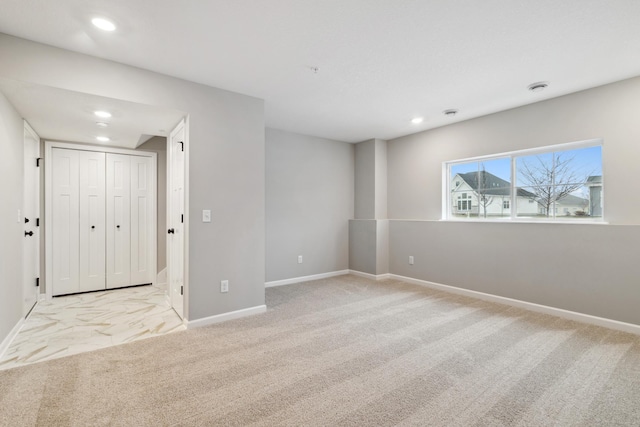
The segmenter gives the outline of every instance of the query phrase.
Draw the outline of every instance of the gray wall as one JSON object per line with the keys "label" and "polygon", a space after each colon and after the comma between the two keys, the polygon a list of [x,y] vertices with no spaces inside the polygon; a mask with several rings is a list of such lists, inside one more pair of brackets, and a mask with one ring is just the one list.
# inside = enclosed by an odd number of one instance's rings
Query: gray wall
{"label": "gray wall", "polygon": [[[265,164],[264,159],[264,104],[262,100],[198,84],[124,65],[0,34],[0,57],[12,60],[0,62],[0,77],[183,111],[189,115],[189,139],[186,149],[189,164],[188,225],[189,238],[187,267],[188,271],[187,304],[188,319],[192,320],[264,304],[265,240],[264,191]],[[201,209],[212,209],[212,223],[201,223]],[[221,295],[219,283],[224,279],[230,280],[229,292]]]}
{"label": "gray wall", "polygon": [[355,184],[354,219],[375,219],[376,197],[376,172],[375,174],[376,159],[375,140],[370,140],[355,144]]}
{"label": "gray wall", "polygon": [[[354,216],[354,148],[351,144],[271,129],[266,129],[266,282],[348,269],[348,220]],[[303,264],[297,264],[297,255],[303,255]]]}
{"label": "gray wall", "polygon": [[150,139],[138,147],[137,150],[157,152],[157,273],[166,268],[166,258],[167,252],[166,244],[167,232],[166,219],[167,209],[166,202],[167,180],[166,166],[167,160],[167,138],[158,136]]}
{"label": "gray wall", "polygon": [[3,178],[0,182],[0,194],[2,198],[0,205],[0,222],[3,226],[0,241],[0,344],[22,317],[23,304],[22,297],[23,282],[22,277],[22,250],[24,226],[18,219],[18,210],[22,210],[23,186],[23,122],[20,116],[1,92],[0,95],[0,169]]}
{"label": "gray wall", "polygon": [[373,139],[355,144],[355,219],[349,221],[349,268],[352,270],[375,275],[388,273],[388,229],[387,210],[387,142],[379,139]]}
{"label": "gray wall", "polygon": [[[640,77],[389,141],[388,146],[388,209],[390,220],[390,272],[411,277],[633,323],[640,324],[640,297],[637,268],[640,245],[640,197],[630,197],[630,179],[639,173],[640,145]],[[605,218],[610,225],[487,223],[465,223],[440,221],[442,192],[442,161],[588,139],[604,138],[603,163]],[[408,255],[415,256],[415,266],[408,266]]]}

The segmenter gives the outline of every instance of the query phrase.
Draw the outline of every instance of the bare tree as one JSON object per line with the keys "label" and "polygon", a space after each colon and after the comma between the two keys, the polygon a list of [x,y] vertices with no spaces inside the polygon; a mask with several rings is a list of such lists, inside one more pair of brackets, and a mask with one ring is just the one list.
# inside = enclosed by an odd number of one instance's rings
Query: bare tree
{"label": "bare tree", "polygon": [[[487,175],[484,163],[481,163],[481,168],[478,172],[477,181],[477,189],[478,201],[479,209],[481,205],[482,207],[483,215],[485,219],[487,216],[487,210],[488,206],[492,204],[494,198],[488,194],[488,190],[490,190],[490,184],[488,181]],[[479,217],[481,212],[478,212]]]}
{"label": "bare tree", "polygon": [[571,164],[575,156],[566,156],[566,153],[553,153],[550,160],[541,156],[536,156],[536,161],[529,162],[523,161],[519,173],[523,179],[525,185],[530,186],[529,191],[536,195],[536,199],[544,209],[545,215],[549,216],[552,205],[557,201],[576,191],[582,187],[586,181],[587,176],[580,173],[578,169]]}

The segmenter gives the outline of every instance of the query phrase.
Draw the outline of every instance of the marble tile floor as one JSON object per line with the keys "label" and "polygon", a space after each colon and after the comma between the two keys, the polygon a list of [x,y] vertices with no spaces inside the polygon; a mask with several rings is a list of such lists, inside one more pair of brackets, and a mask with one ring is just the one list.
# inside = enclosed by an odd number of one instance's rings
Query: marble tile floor
{"label": "marble tile floor", "polygon": [[40,301],[33,310],[0,361],[0,370],[24,365],[103,348],[186,329],[179,317],[167,303],[164,290],[150,285],[130,288],[88,293],[54,298],[50,301]]}

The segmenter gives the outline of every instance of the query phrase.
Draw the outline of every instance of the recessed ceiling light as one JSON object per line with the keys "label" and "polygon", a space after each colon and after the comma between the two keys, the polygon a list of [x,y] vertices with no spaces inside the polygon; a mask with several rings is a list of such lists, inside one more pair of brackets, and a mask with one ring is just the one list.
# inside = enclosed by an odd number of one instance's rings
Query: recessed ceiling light
{"label": "recessed ceiling light", "polygon": [[108,125],[108,123],[102,122],[96,122],[96,125],[100,127],[107,127]]}
{"label": "recessed ceiling light", "polygon": [[93,18],[91,22],[96,27],[102,30],[111,32],[115,30],[116,29],[116,25],[112,22],[106,19],[102,18]]}
{"label": "recessed ceiling light", "polygon": [[548,87],[550,83],[546,82],[537,82],[528,86],[528,90],[532,91],[533,92],[538,92],[542,91]]}
{"label": "recessed ceiling light", "polygon": [[411,123],[416,124],[422,123],[424,119],[421,117],[416,117],[411,120]]}
{"label": "recessed ceiling light", "polygon": [[449,110],[444,110],[443,113],[446,116],[452,117],[456,115],[458,112],[458,110],[454,109],[447,109]]}
{"label": "recessed ceiling light", "polygon": [[106,142],[110,141],[110,138],[102,136],[100,136],[96,137],[97,140],[101,142]]}
{"label": "recessed ceiling light", "polygon": [[109,118],[112,116],[111,113],[110,113],[106,111],[94,111],[94,115],[101,118]]}

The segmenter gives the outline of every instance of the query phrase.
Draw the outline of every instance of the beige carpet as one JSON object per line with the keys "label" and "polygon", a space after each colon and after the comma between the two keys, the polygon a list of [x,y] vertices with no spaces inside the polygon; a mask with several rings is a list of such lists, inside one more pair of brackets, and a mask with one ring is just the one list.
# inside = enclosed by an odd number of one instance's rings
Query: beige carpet
{"label": "beige carpet", "polygon": [[533,426],[568,425],[583,426],[640,425],[640,337],[427,289],[395,281],[376,282],[352,276],[342,277],[268,289],[266,314],[151,339],[0,372],[0,426],[83,426],[96,425],[139,426],[179,425],[192,426],[303,425],[324,426],[406,425],[461,426]]}

